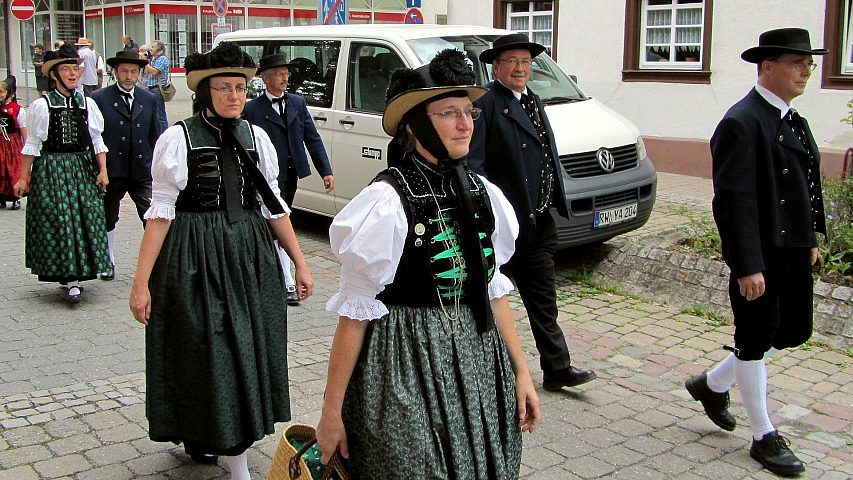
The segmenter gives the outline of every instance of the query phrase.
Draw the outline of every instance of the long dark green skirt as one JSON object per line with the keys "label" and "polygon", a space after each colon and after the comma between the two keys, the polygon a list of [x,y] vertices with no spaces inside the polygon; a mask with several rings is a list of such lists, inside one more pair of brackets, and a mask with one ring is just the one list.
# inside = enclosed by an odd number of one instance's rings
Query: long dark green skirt
{"label": "long dark green skirt", "polygon": [[207,453],[234,454],[274,431],[274,423],[290,420],[287,362],[286,310],[283,277],[268,225],[258,212],[251,212],[247,219],[230,224],[224,211],[198,213],[179,212],[170,227],[149,282],[153,308],[146,332],[147,413],[150,438],[155,441],[191,441]]}
{"label": "long dark green skirt", "polygon": [[90,152],[60,153],[46,152],[34,160],[26,212],[26,230],[25,265],[43,281],[60,281],[93,279],[99,272],[105,272],[109,267],[103,200],[95,183],[96,178]]}
{"label": "long dark green skirt", "polygon": [[504,342],[496,329],[479,336],[469,309],[463,307],[461,319],[449,322],[439,308],[418,308],[389,306],[389,315],[368,325],[364,345],[346,393],[343,415],[351,461],[348,467],[357,479],[458,479],[501,480],[518,478],[522,451],[514,377]]}

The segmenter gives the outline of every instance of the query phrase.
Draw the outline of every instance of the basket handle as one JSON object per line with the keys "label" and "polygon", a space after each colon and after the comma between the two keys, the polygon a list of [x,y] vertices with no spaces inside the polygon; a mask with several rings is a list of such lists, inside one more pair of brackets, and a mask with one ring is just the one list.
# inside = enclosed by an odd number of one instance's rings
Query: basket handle
{"label": "basket handle", "polygon": [[[291,478],[295,479],[302,475],[302,471],[300,465],[303,454],[314,445],[315,445],[317,441],[315,437],[303,445],[293,458],[291,458],[289,462],[289,471]],[[346,472],[340,464],[340,459],[337,450],[325,468],[321,480],[330,480],[332,472],[337,471],[343,480],[347,478]]]}

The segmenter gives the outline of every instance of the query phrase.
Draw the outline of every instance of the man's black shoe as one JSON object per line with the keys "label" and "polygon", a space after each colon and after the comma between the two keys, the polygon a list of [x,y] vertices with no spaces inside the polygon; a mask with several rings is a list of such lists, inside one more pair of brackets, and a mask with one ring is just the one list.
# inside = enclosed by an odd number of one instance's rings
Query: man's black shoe
{"label": "man's black shoe", "polygon": [[701,402],[707,415],[714,424],[727,431],[733,431],[736,427],[736,420],[728,410],[730,400],[728,392],[722,393],[711,391],[707,384],[707,373],[700,374],[702,375],[691,377],[685,381],[685,387],[694,400]]}
{"label": "man's black shoe", "polygon": [[761,440],[753,440],[750,450],[750,456],[761,464],[765,468],[773,473],[782,476],[796,476],[804,472],[805,468],[803,464],[793,453],[789,448],[790,443],[786,438],[781,436],[775,430],[764,435]]}
{"label": "man's black shoe", "polygon": [[579,370],[573,366],[565,369],[559,370],[552,372],[543,372],[543,389],[550,391],[559,391],[564,387],[572,387],[587,383],[597,378],[597,375],[591,370]]}
{"label": "man's black shoe", "polygon": [[210,454],[203,453],[192,447],[185,444],[185,449],[186,453],[190,456],[193,461],[200,464],[216,464],[218,460],[218,456]]}
{"label": "man's black shoe", "polygon": [[110,266],[106,271],[101,273],[100,275],[100,279],[104,281],[110,281],[114,280],[115,276],[115,264],[111,262],[110,261]]}

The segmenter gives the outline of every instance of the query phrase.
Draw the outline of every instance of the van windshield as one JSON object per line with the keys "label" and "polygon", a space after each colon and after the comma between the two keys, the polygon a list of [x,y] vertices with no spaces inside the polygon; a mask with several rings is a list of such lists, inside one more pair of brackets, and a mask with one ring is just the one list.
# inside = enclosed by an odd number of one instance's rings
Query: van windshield
{"label": "van windshield", "polygon": [[[421,63],[426,64],[439,52],[448,48],[454,48],[465,53],[477,75],[479,84],[484,85],[494,79],[492,72],[491,65],[481,63],[478,58],[481,52],[491,47],[492,43],[500,35],[483,35],[477,36],[467,35],[465,36],[453,36],[435,37],[414,39],[407,42]],[[532,60],[529,86],[533,92],[539,95],[545,104],[566,103],[587,100],[588,98],[572,80],[562,71],[550,57],[543,53]]]}

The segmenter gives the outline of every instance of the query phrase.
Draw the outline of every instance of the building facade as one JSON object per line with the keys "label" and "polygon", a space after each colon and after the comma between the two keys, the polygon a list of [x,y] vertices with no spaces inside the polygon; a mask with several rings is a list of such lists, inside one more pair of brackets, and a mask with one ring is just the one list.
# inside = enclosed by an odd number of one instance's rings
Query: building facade
{"label": "building facade", "polygon": [[740,60],[740,52],[757,44],[761,31],[794,25],[810,31],[812,46],[829,48],[832,54],[814,59],[818,65],[804,94],[793,102],[809,122],[823,153],[825,169],[830,172],[841,171],[844,151],[853,145],[853,127],[839,121],[850,114],[846,103],[853,97],[853,44],[852,0],[603,0],[599,1],[577,0],[538,1],[518,0],[471,0],[448,2],[448,23],[486,25],[526,32],[532,38],[549,47],[550,54],[567,72],[577,75],[581,88],[634,122],[640,128],[653,161],[660,170],[705,175],[710,175],[710,151],[707,143],[721,116],[756,83],[756,66]]}

